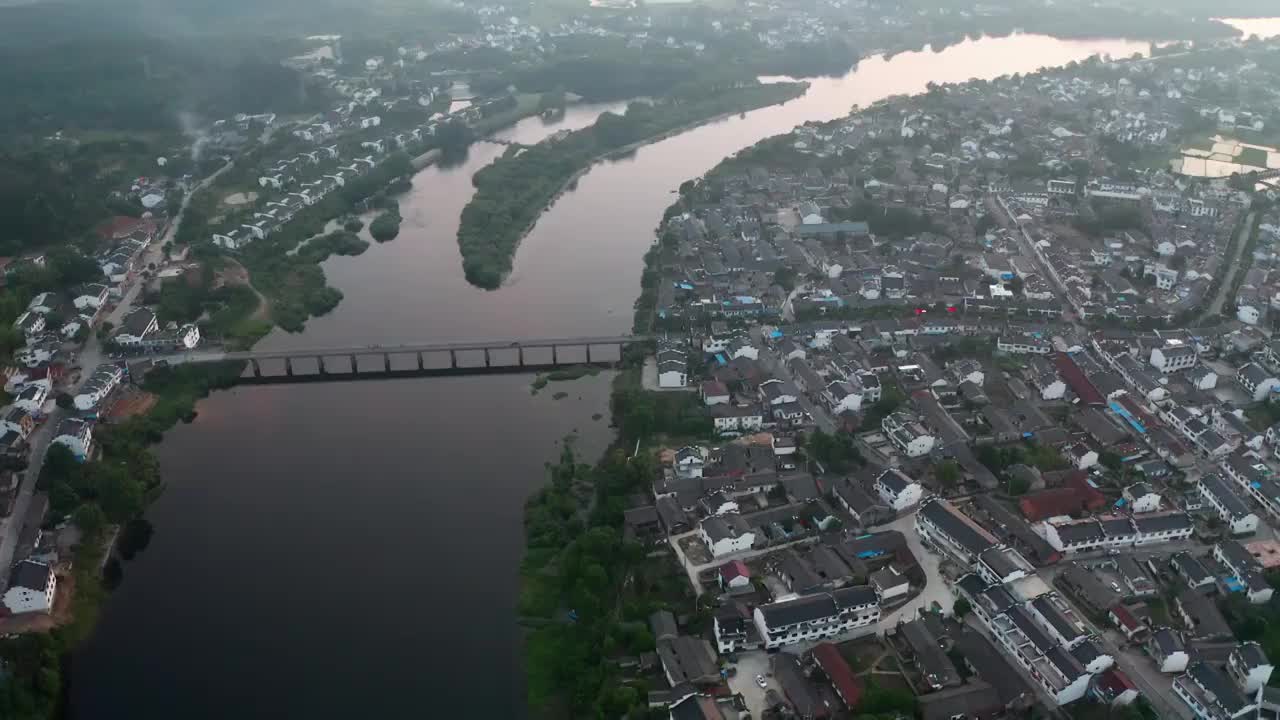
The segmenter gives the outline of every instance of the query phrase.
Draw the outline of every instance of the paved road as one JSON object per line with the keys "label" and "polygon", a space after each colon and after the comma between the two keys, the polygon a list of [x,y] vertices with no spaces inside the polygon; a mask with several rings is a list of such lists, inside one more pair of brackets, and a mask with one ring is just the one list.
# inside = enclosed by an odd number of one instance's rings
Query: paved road
{"label": "paved road", "polygon": [[[757,347],[761,347],[760,354],[760,362],[766,371],[771,373],[776,377],[790,383],[795,386],[795,380],[789,369],[773,349],[766,346],[757,337]],[[797,392],[798,402],[818,426],[823,431],[830,434],[836,431],[837,425],[827,409],[815,403],[804,392]]]}
{"label": "paved road", "polygon": [[1226,261],[1226,273],[1223,277],[1216,296],[1198,320],[1202,321],[1219,316],[1230,292],[1234,286],[1236,277],[1242,265],[1242,259],[1245,249],[1249,245],[1255,223],[1256,211],[1250,211],[1246,216],[1242,226],[1236,238],[1233,257]]}
{"label": "paved road", "polygon": [[41,426],[35,430],[29,439],[30,449],[28,469],[24,472],[11,514],[0,522],[0,568],[7,569],[0,578],[0,587],[7,587],[8,579],[7,568],[11,567],[23,521],[28,510],[45,456],[57,425],[65,415],[65,411],[56,407]]}

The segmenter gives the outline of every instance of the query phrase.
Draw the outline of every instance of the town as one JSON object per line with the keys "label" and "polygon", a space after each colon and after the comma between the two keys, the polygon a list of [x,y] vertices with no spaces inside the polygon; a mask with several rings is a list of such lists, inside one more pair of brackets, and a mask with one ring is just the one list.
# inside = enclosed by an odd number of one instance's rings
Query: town
{"label": "town", "polygon": [[1038,706],[1041,716],[1201,718],[1273,717],[1280,709],[1265,623],[1277,617],[1270,601],[1280,578],[1280,485],[1273,474],[1280,465],[1280,345],[1272,338],[1280,278],[1272,269],[1278,222],[1273,116],[1276,47],[1248,45],[1230,52],[1083,63],[1034,75],[931,89],[922,96],[886,100],[830,124],[810,124],[744,151],[681,190],[650,255],[637,329],[647,322],[661,339],[644,370],[644,387],[705,417],[705,435],[657,449],[661,473],[625,513],[626,533],[671,558],[710,617],[705,626],[662,610],[649,619],[657,653],[627,661],[630,674],[657,672],[669,688],[648,695],[673,718],[830,717],[917,711],[924,719],[1018,717]]}

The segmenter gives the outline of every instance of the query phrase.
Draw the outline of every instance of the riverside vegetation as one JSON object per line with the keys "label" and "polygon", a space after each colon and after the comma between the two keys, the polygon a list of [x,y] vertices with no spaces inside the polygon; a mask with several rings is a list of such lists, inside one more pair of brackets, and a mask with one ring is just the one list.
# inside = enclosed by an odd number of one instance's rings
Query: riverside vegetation
{"label": "riverside vegetation", "polygon": [[722,114],[741,112],[789,100],[803,93],[807,86],[802,83],[761,84],[753,80],[732,79],[686,88],[655,103],[631,103],[624,114],[605,113],[590,127],[529,147],[509,149],[500,159],[476,173],[472,181],[477,190],[462,212],[458,235],[466,280],[481,288],[496,289],[510,271],[516,247],[544,209],[577,175],[603,156]]}

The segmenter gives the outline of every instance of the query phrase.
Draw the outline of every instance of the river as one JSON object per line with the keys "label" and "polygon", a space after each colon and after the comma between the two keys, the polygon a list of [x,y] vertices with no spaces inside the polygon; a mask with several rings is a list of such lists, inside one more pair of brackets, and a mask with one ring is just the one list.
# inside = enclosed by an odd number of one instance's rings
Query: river
{"label": "river", "polygon": [[[542,464],[557,454],[557,439],[577,430],[582,454],[593,459],[610,440],[606,420],[609,375],[603,374],[530,395],[528,377],[514,376],[337,383],[245,388],[215,395],[201,404],[198,419],[169,433],[158,450],[168,488],[147,515],[156,529],[150,548],[126,566],[124,582],[106,604],[98,630],[74,661],[71,717],[83,719],[437,717],[519,718],[525,716],[514,609],[522,544],[521,507],[543,480]],[[965,41],[949,48],[870,58],[841,78],[816,78],[804,97],[692,130],[596,167],[549,210],[521,245],[509,281],[494,292],[466,284],[455,238],[459,213],[471,194],[470,176],[505,150],[500,144],[478,143],[460,166],[426,168],[400,203],[405,220],[398,238],[354,258],[333,258],[324,266],[331,283],[346,294],[342,305],[295,336],[276,331],[261,344],[273,348],[617,333],[629,329],[645,251],[678,183],[702,174],[727,155],[809,120],[831,120],[889,95],[922,92],[926,85],[1032,71],[1101,53],[1123,58],[1147,50],[1147,44],[1112,39],[1077,41],[1025,35]],[[531,143],[558,129],[587,126],[606,106],[575,107],[555,126],[528,118],[499,136]]]}

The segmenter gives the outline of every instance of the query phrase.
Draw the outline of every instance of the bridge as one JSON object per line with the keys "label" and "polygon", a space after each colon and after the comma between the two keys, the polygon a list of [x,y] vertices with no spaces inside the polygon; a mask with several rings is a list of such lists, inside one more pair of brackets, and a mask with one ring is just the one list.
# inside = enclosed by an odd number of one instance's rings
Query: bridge
{"label": "bridge", "polygon": [[[627,346],[652,340],[648,335],[617,335],[530,339],[354,346],[283,350],[256,350],[233,352],[195,352],[161,358],[176,363],[208,363],[240,360],[249,364],[243,381],[249,383],[298,382],[304,381],[524,372],[549,370],[575,365],[613,366],[620,362],[624,350]],[[277,362],[283,365],[281,372],[264,371],[264,364]]]}

